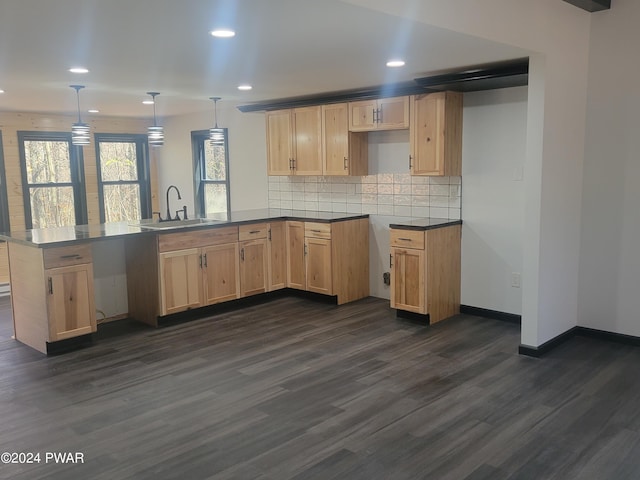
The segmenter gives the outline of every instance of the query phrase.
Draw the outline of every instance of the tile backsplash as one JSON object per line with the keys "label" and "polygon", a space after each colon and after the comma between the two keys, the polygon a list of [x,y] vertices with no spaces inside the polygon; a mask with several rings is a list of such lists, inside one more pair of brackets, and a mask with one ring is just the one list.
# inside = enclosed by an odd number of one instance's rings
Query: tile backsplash
{"label": "tile backsplash", "polygon": [[380,173],[361,177],[291,176],[269,176],[269,208],[317,210],[322,211],[420,217],[427,217],[457,219],[461,219],[461,177],[422,177],[403,174]]}

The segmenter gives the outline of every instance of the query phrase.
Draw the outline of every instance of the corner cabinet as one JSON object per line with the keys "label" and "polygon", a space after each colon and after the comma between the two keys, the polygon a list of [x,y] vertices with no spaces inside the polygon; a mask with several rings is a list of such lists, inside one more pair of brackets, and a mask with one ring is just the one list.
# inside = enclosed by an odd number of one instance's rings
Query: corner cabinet
{"label": "corner cabinet", "polygon": [[19,322],[14,322],[15,338],[43,353],[48,353],[56,342],[86,335],[96,331],[97,327],[94,294],[93,266],[91,245],[86,243],[67,246],[44,248],[33,247],[11,242],[8,244],[11,278],[11,298],[14,319],[19,318]]}
{"label": "corner cabinet", "polygon": [[341,304],[369,296],[369,232],[368,219],[364,218],[327,223],[317,222],[287,221],[287,287],[338,297],[336,303]]}
{"label": "corner cabinet", "polygon": [[429,316],[430,323],[435,323],[458,313],[460,308],[461,235],[461,225],[455,224],[426,230],[391,228],[390,233],[391,308]]}
{"label": "corner cabinet", "polygon": [[438,176],[460,176],[462,172],[462,121],[463,99],[462,93],[446,91],[410,97],[410,148],[409,167],[411,175]]}
{"label": "corner cabinet", "polygon": [[403,96],[361,101],[349,102],[349,130],[353,132],[364,132],[380,130],[404,129],[409,128],[409,114],[410,110],[409,101],[409,97]]}
{"label": "corner cabinet", "polygon": [[312,106],[284,110],[270,111],[266,113],[267,154],[268,168],[268,175],[322,175],[321,140],[321,106]]}

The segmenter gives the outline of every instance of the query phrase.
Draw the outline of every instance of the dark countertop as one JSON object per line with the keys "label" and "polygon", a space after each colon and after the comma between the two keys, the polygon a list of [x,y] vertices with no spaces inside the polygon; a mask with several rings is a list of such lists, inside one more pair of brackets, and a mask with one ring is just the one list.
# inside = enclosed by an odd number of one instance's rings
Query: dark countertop
{"label": "dark countertop", "polygon": [[400,223],[389,224],[391,229],[414,230],[428,230],[462,224],[462,220],[455,220],[439,218],[414,218],[408,217]]}
{"label": "dark countertop", "polygon": [[[316,221],[314,222],[330,223],[369,217],[370,215],[298,210],[272,209],[258,209],[233,212],[223,215],[209,215],[206,219],[206,223],[198,223],[190,225],[175,224],[172,226],[160,224],[151,220],[145,220],[135,223],[122,222],[92,225],[82,225],[6,232],[0,233],[0,240],[24,244],[29,246],[44,247],[60,246],[79,242],[105,240],[119,238],[137,234],[154,235],[182,230],[190,230],[219,227],[264,221],[283,220]],[[158,225],[164,227],[160,229],[144,228],[145,225]]]}

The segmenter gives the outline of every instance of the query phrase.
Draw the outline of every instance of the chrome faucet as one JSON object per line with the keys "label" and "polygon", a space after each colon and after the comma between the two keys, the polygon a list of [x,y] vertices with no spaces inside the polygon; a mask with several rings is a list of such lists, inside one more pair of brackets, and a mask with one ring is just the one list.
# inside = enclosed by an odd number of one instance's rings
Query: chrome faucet
{"label": "chrome faucet", "polygon": [[[172,220],[171,211],[169,201],[169,193],[172,188],[176,191],[179,200],[181,199],[181,195],[178,189],[175,185],[170,185],[167,189],[166,193],[166,197],[167,211],[166,220],[168,221]],[[179,219],[179,215],[176,214],[177,219]]]}

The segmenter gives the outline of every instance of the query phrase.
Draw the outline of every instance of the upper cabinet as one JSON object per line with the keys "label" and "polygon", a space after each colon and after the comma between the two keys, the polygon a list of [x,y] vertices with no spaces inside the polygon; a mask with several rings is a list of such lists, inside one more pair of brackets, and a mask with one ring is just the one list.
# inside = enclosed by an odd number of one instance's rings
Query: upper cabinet
{"label": "upper cabinet", "polygon": [[366,133],[349,132],[349,111],[347,103],[322,105],[322,120],[323,174],[335,176],[360,176],[368,174],[368,145]]}
{"label": "upper cabinet", "polygon": [[321,106],[311,106],[291,109],[267,112],[266,116],[268,175],[322,175],[321,112]]}
{"label": "upper cabinet", "polygon": [[404,96],[402,97],[395,97],[361,101],[349,102],[349,131],[362,132],[380,130],[404,129],[409,128],[409,97]]}
{"label": "upper cabinet", "polygon": [[409,166],[411,175],[440,176],[461,176],[462,138],[462,120],[463,98],[462,93],[446,91],[410,97],[410,151]]}

